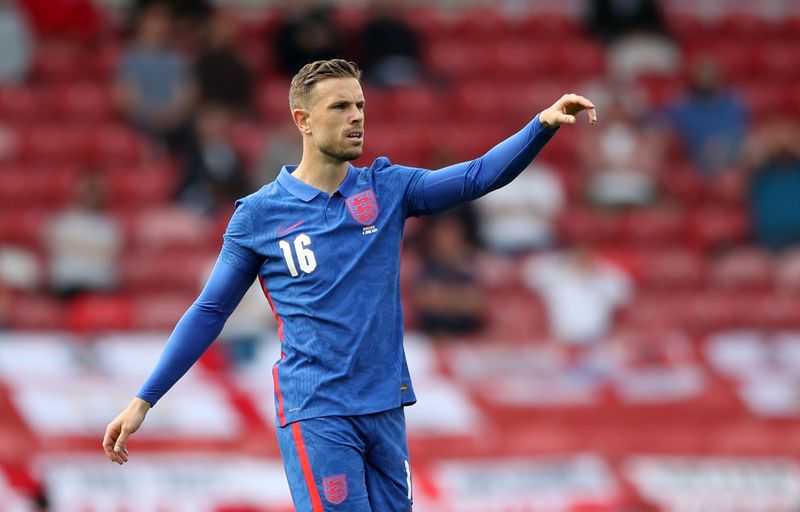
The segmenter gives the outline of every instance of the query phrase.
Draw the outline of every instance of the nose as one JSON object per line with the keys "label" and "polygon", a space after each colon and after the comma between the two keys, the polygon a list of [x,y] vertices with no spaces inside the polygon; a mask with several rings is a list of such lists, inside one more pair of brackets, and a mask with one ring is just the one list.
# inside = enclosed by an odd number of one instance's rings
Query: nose
{"label": "nose", "polygon": [[362,122],[364,118],[364,112],[357,107],[353,106],[349,120],[351,124],[356,124]]}

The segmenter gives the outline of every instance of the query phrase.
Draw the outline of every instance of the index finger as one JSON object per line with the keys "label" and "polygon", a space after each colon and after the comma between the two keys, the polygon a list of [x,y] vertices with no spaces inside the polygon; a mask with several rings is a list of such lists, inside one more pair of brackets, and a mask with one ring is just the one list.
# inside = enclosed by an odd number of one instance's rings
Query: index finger
{"label": "index finger", "polygon": [[102,445],[105,453],[109,459],[113,462],[119,462],[119,456],[115,453],[114,449],[119,432],[113,432],[111,426],[109,426],[106,431],[103,440]]}
{"label": "index finger", "polygon": [[586,110],[589,120],[591,124],[595,124],[597,121],[597,115],[595,107],[593,103],[588,99],[580,95],[574,94],[569,94],[565,99],[566,102],[583,107],[579,110]]}

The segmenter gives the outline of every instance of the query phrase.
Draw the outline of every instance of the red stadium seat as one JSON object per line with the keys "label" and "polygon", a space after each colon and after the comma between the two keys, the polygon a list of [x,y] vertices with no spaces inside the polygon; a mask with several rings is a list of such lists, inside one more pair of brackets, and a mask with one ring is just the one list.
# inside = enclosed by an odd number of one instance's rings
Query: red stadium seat
{"label": "red stadium seat", "polygon": [[668,165],[659,176],[661,189],[673,200],[689,205],[698,203],[703,198],[704,192],[704,184],[699,178],[699,171],[693,168],[689,165],[676,163]]}
{"label": "red stadium seat", "polygon": [[779,82],[770,80],[755,80],[740,83],[735,88],[747,106],[749,114],[757,121],[760,121],[782,112],[786,107],[783,96],[784,92],[783,84]]}
{"label": "red stadium seat", "polygon": [[41,204],[36,204],[32,207],[27,205],[8,208],[4,203],[0,212],[0,241],[31,247],[36,247],[40,245],[42,238],[42,231],[51,215],[50,211]]}
{"label": "red stadium seat", "polygon": [[593,209],[577,207],[565,212],[559,220],[559,226],[561,237],[566,242],[573,244],[606,245],[619,243],[623,233],[624,217],[618,214],[605,212]]}
{"label": "red stadium seat", "polygon": [[89,159],[92,164],[101,168],[124,166],[132,166],[143,163],[145,158],[152,150],[144,136],[138,133],[127,125],[111,122],[107,122],[93,127],[89,135]]}
{"label": "red stadium seat", "polygon": [[736,245],[743,243],[749,235],[749,220],[745,211],[736,208],[713,206],[699,208],[691,212],[689,220],[689,240],[698,247],[705,248],[711,248]]}
{"label": "red stadium seat", "polygon": [[174,170],[163,164],[144,164],[140,165],[114,167],[108,174],[110,202],[117,208],[128,206],[134,206],[138,207],[163,205],[169,202],[173,194],[177,180],[177,176]]}
{"label": "red stadium seat", "polygon": [[461,10],[454,16],[453,25],[454,33],[463,40],[484,41],[489,41],[507,35],[513,25],[496,9],[488,8],[467,8]]}
{"label": "red stadium seat", "polygon": [[506,341],[518,341],[527,342],[545,337],[548,332],[546,311],[543,303],[536,295],[525,289],[495,290],[492,295],[492,300],[487,301],[486,320],[486,330],[495,337],[501,337]]}
{"label": "red stadium seat", "polygon": [[64,328],[65,310],[61,303],[48,295],[28,294],[22,294],[13,298],[9,305],[8,322],[11,329],[42,331],[43,330],[58,330]]}
{"label": "red stadium seat", "polygon": [[490,81],[468,82],[458,84],[452,94],[451,111],[457,116],[476,124],[476,119],[484,123],[502,120],[508,105],[515,98],[508,98],[496,84]]}
{"label": "red stadium seat", "polygon": [[90,60],[91,56],[85,55],[77,44],[64,39],[50,39],[37,46],[33,67],[33,75],[47,82],[62,82],[74,80],[81,77],[83,60]]}
{"label": "red stadium seat", "polygon": [[257,103],[260,113],[269,120],[281,119],[289,115],[289,105],[288,94],[289,84],[288,80],[282,79],[264,82],[260,85],[257,91]]}
{"label": "red stadium seat", "polygon": [[719,21],[712,29],[720,39],[739,42],[749,42],[762,40],[769,35],[773,28],[771,24],[761,16],[743,12],[736,12],[728,14]]}
{"label": "red stadium seat", "polygon": [[[383,95],[387,110],[383,121],[394,122],[414,122],[421,123],[439,119],[446,108],[448,97],[442,92],[433,87],[424,85],[418,85],[391,89]],[[367,97],[368,118],[371,123],[374,118],[373,107],[374,103],[371,93]]]}
{"label": "red stadium seat", "polygon": [[557,69],[561,76],[567,78],[575,80],[586,80],[594,78],[602,78],[606,71],[606,52],[604,47],[599,43],[593,40],[585,39],[576,39],[567,44],[560,45],[559,50],[557,54],[560,64]]}
{"label": "red stadium seat", "polygon": [[111,89],[107,84],[89,81],[65,83],[53,90],[53,100],[55,112],[68,121],[89,121],[96,122],[110,117],[114,111],[111,94]]}
{"label": "red stadium seat", "polygon": [[48,164],[82,164],[88,161],[89,148],[87,132],[85,128],[76,126],[67,127],[50,124],[37,124],[25,129],[22,133],[22,158],[29,162]]}
{"label": "red stadium seat", "polygon": [[718,257],[712,261],[710,269],[710,283],[715,286],[727,290],[766,290],[772,284],[772,260],[766,251],[754,248],[738,248],[730,251]]}
{"label": "red stadium seat", "polygon": [[455,161],[459,161],[476,158],[482,155],[492,147],[511,134],[499,126],[491,124],[477,123],[472,126],[466,126],[462,124],[437,124],[424,127],[430,141],[437,141],[434,150],[442,153]]}
{"label": "red stadium seat", "polygon": [[169,290],[176,293],[197,293],[205,275],[209,272],[218,252],[175,250],[148,251],[143,250],[126,254],[121,263],[122,281],[126,290],[155,292],[161,290]]}
{"label": "red stadium seat", "polygon": [[680,208],[674,207],[654,208],[636,210],[629,213],[625,222],[625,236],[628,242],[633,245],[674,245],[680,242],[684,235],[686,220],[684,213]]}
{"label": "red stadium seat", "polygon": [[760,76],[769,77],[769,81],[796,81],[800,76],[800,54],[794,46],[786,43],[785,41],[775,41],[763,43],[759,48],[756,59]]}
{"label": "red stadium seat", "polygon": [[529,38],[506,39],[500,40],[492,46],[493,58],[490,64],[493,75],[498,80],[504,81],[523,80],[528,81],[529,86],[542,76],[547,76],[557,72],[561,62],[559,58],[559,47],[555,44],[545,44]]}
{"label": "red stadium seat", "polygon": [[149,293],[137,295],[132,302],[131,328],[138,330],[152,331],[156,330],[167,331],[171,330],[196,298],[197,293],[175,294],[168,290],[164,290],[157,293]]}
{"label": "red stadium seat", "polygon": [[70,330],[78,333],[85,334],[111,331],[126,330],[131,327],[131,307],[130,302],[126,297],[98,294],[88,294],[72,300],[66,308],[66,327]]}
{"label": "red stadium seat", "polygon": [[685,90],[685,83],[680,77],[672,75],[658,74],[642,74],[637,77],[637,82],[643,89],[646,93],[650,104],[655,108],[666,106],[672,101],[680,97]]}
{"label": "red stadium seat", "polygon": [[705,42],[701,45],[686,49],[685,66],[687,70],[693,69],[700,60],[710,57],[718,64],[725,78],[731,81],[737,81],[750,78],[756,70],[756,52],[754,47],[732,44],[729,39],[716,42]]}
{"label": "red stadium seat", "polygon": [[444,40],[433,42],[428,49],[426,58],[428,66],[434,74],[440,73],[456,82],[471,78],[485,76],[491,68],[493,56],[493,50],[480,42],[471,40]]}
{"label": "red stadium seat", "polygon": [[156,207],[139,212],[132,220],[131,235],[133,246],[143,250],[152,252],[173,250],[198,251],[206,253],[210,239],[210,226],[205,220],[190,210],[176,206],[166,206]]}
{"label": "red stadium seat", "polygon": [[583,28],[580,22],[577,18],[557,13],[537,12],[537,13],[526,16],[515,22],[521,26],[521,35],[534,36],[538,40],[551,40],[560,44],[572,44],[568,41],[579,38],[583,35]]}
{"label": "red stadium seat", "polygon": [[797,329],[797,320],[800,316],[800,301],[793,295],[776,295],[770,292],[741,295],[740,299],[744,304],[739,308],[740,322],[744,326],[767,329]]}
{"label": "red stadium seat", "polygon": [[73,167],[67,166],[16,165],[0,169],[0,202],[5,206],[38,206],[50,208],[59,208],[72,197],[72,191],[76,175],[76,171]]}
{"label": "red stadium seat", "polygon": [[665,249],[650,250],[639,254],[638,261],[638,273],[641,277],[643,286],[647,289],[661,290],[692,289],[698,289],[704,282],[706,270],[706,263],[701,253],[677,246]]}
{"label": "red stadium seat", "polygon": [[51,97],[48,89],[27,86],[25,87],[12,87],[4,86],[0,88],[0,118],[6,121],[23,122],[30,122],[44,119],[50,110]]}

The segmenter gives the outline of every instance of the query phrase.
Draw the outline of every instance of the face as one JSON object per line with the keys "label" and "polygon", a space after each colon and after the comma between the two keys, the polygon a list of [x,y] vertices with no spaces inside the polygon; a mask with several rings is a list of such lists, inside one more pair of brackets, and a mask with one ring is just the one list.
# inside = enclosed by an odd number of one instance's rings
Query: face
{"label": "face", "polygon": [[324,80],[316,84],[311,95],[311,104],[305,114],[301,109],[299,120],[296,113],[296,119],[302,132],[310,136],[313,144],[320,152],[336,160],[344,162],[354,160],[361,156],[363,151],[364,123],[364,109],[365,101],[359,81],[353,78],[335,78]]}

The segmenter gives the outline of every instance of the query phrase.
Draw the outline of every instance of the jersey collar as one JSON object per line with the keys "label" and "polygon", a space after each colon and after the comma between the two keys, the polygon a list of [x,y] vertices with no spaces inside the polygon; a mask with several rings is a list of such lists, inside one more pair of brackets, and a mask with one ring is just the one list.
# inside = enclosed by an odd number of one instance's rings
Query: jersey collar
{"label": "jersey collar", "polygon": [[[318,189],[292,176],[292,172],[296,171],[297,165],[287,165],[282,168],[277,178],[278,183],[284,187],[287,191],[296,197],[306,202],[313,200],[316,196],[323,192]],[[358,173],[352,165],[349,165],[348,172],[342,183],[337,190],[342,196],[347,197],[354,186],[356,182]]]}

